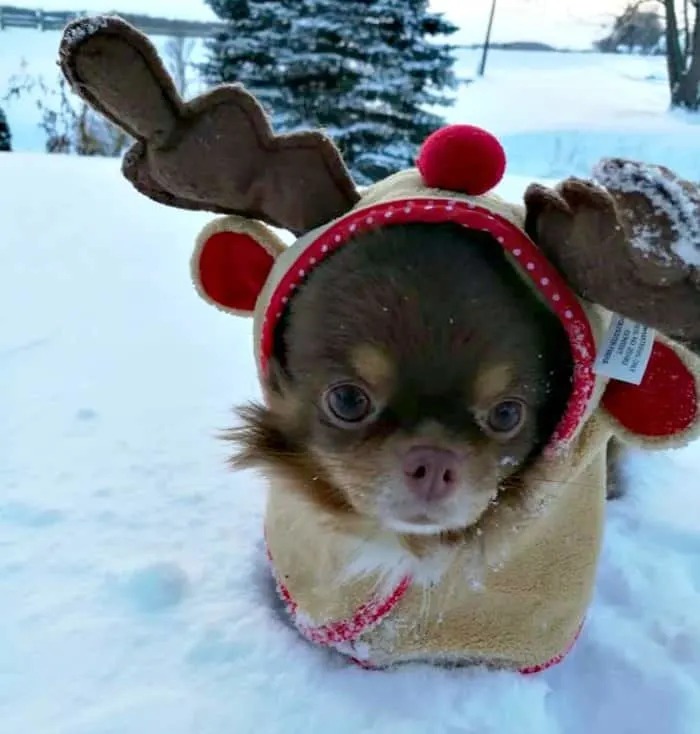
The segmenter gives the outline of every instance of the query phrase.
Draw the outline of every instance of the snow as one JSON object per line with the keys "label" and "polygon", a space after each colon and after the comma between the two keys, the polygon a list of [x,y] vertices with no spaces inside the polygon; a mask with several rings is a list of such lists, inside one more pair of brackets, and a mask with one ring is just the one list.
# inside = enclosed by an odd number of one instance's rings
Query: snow
{"label": "snow", "polygon": [[[680,175],[695,180],[700,170],[700,119],[681,113],[669,113],[665,61],[662,57],[644,57],[587,53],[508,52],[498,51],[490,54],[486,77],[475,81],[460,91],[456,104],[446,113],[450,121],[465,121],[487,127],[500,136],[509,158],[509,171],[514,174],[559,178],[571,175],[587,176],[595,163],[603,156],[637,158],[670,167]],[[475,50],[461,55],[462,76],[473,77],[478,55]]]}
{"label": "snow", "polygon": [[[696,191],[693,195],[677,180],[666,171],[657,167],[648,166],[642,167],[634,163],[603,160],[594,167],[592,174],[596,182],[604,187],[623,193],[642,193],[652,204],[659,217],[668,222],[675,239],[670,248],[670,252],[686,264],[700,266],[700,224],[697,219],[700,208],[700,201]],[[641,225],[633,233],[633,244],[643,251],[657,253],[662,259],[669,260],[673,257],[658,241],[658,234],[645,225]]]}
{"label": "snow", "polygon": [[[118,161],[39,155],[29,106],[7,109],[21,153],[0,154],[0,313],[0,599],[0,728],[4,734],[227,734],[231,732],[373,734],[697,734],[700,714],[700,442],[676,452],[631,454],[624,469],[633,482],[632,494],[610,506],[595,598],[580,642],[563,664],[536,676],[412,667],[384,673],[363,671],[306,644],[284,622],[266,571],[260,533],[265,489],[257,474],[229,472],[218,433],[232,424],[231,406],[259,395],[252,355],[251,325],[203,304],[189,280],[189,259],[197,232],[210,218],[205,214],[175,211],[142,198],[121,178]],[[488,78],[462,90],[451,119],[483,124],[503,135],[512,163],[500,193],[517,198],[529,182],[586,170],[601,155],[635,154],[689,176],[700,168],[700,148],[693,121],[665,113],[663,83],[645,77],[661,60],[495,53]],[[1,32],[0,70],[7,73],[11,54]]]}
{"label": "snow", "polygon": [[68,47],[71,48],[83,42],[84,40],[98,32],[99,30],[107,25],[106,19],[100,15],[88,21],[84,22],[79,25],[72,26],[70,30],[66,32],[65,39]]}
{"label": "snow", "polygon": [[[230,474],[217,432],[231,424],[230,406],[258,395],[252,356],[250,322],[229,317],[201,302],[190,283],[187,263],[196,231],[209,217],[160,207],[135,194],[120,177],[117,162],[7,153],[0,158],[6,216],[0,222],[0,308],[9,316],[0,332],[0,379],[3,409],[0,418],[0,600],[0,710],[5,733],[98,734],[265,732],[441,732],[575,734],[591,732],[692,734],[700,715],[700,493],[689,479],[700,471],[700,446],[654,456],[634,455],[627,469],[636,479],[633,495],[611,507],[596,599],[580,643],[563,665],[538,676],[441,671],[419,666],[390,673],[365,672],[308,646],[280,620],[260,547],[264,486],[254,473]],[[511,177],[501,186],[504,194],[517,197],[530,180]]]}

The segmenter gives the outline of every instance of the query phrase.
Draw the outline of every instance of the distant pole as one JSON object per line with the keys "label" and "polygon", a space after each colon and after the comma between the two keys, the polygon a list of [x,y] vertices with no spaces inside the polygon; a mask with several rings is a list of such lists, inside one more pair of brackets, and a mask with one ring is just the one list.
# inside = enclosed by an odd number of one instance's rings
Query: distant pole
{"label": "distant pole", "polygon": [[491,34],[494,20],[496,5],[496,0],[492,0],[491,8],[482,55],[481,61],[478,73],[479,76],[484,76],[487,58],[489,49]]}

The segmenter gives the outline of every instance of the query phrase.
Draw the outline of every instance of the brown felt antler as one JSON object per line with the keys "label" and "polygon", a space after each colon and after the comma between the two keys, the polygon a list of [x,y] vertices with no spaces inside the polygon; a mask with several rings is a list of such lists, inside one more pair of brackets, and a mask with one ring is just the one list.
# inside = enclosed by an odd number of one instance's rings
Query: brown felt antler
{"label": "brown felt antler", "polygon": [[117,16],[100,16],[73,21],[65,29],[59,51],[60,67],[75,92],[96,110],[137,140],[124,157],[123,174],[139,191],[154,200],[173,207],[242,215],[300,234],[329,221],[352,208],[360,197],[339,153],[329,137],[314,131],[275,136],[259,102],[239,84],[219,86],[186,103],[180,98],[155,49],[146,36]]}
{"label": "brown felt antler", "polygon": [[643,323],[681,342],[700,342],[700,191],[697,186],[679,178],[666,168],[614,158],[601,160],[594,172],[595,183],[573,178],[566,179],[553,190],[535,183],[525,193],[527,231],[582,297],[636,321]]}

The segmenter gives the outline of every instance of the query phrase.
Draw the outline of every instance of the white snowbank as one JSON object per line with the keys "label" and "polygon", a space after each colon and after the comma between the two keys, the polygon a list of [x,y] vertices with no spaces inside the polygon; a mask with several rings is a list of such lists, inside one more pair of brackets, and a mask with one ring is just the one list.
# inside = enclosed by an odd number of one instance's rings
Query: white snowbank
{"label": "white snowbank", "polygon": [[[697,734],[700,713],[700,446],[660,456],[634,455],[627,468],[635,480],[633,495],[611,508],[596,598],[581,641],[563,665],[535,677],[414,667],[391,673],[364,672],[305,645],[278,617],[263,568],[260,541],[264,487],[255,474],[229,474],[215,432],[231,423],[230,406],[257,394],[249,323],[226,316],[200,301],[189,282],[188,262],[195,233],[209,217],[162,208],[135,194],[120,177],[118,162],[16,154],[0,156],[0,314],[0,447],[0,728],[6,734],[286,734],[319,732],[389,734]],[[501,191],[516,197],[530,179],[509,178]]]}
{"label": "white snowbank", "polygon": [[[516,174],[560,178],[570,175],[588,176],[593,165],[603,156],[627,157],[665,165],[692,180],[700,180],[700,117],[670,111],[664,57],[645,57],[588,53],[507,52],[497,51],[490,54],[486,77],[460,89],[455,105],[446,113],[450,122],[468,122],[485,126],[500,135],[509,157],[509,172]],[[460,69],[464,76],[475,77],[478,52],[466,51],[461,56]]]}

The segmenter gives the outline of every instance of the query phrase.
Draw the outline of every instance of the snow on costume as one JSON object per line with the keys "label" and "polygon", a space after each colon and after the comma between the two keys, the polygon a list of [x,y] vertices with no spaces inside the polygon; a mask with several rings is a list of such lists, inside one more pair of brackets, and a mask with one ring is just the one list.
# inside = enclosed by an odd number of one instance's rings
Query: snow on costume
{"label": "snow on costume", "polygon": [[[279,486],[270,486],[265,522],[266,541],[278,588],[299,631],[312,642],[331,647],[371,668],[412,660],[490,665],[532,673],[561,660],[580,633],[593,590],[603,529],[606,478],[605,447],[613,435],[636,446],[660,449],[684,445],[700,433],[700,360],[681,344],[700,341],[700,192],[665,168],[617,159],[601,160],[590,181],[569,178],[553,189],[534,184],[526,190],[523,204],[507,202],[492,192],[504,173],[505,159],[500,143],[483,130],[457,124],[435,132],[423,145],[415,168],[400,172],[359,193],[333,143],[318,131],[275,136],[257,100],[239,85],[222,85],[186,102],[181,99],[148,38],[118,18],[102,16],[74,21],[66,28],[60,48],[60,65],[71,86],[85,101],[136,139],[124,158],[123,173],[139,192],[166,206],[223,213],[201,231],[191,263],[194,282],[203,299],[232,314],[253,317],[255,357],[262,382],[282,315],[309,272],[355,234],[398,223],[451,221],[490,233],[538,298],[544,300],[566,328],[575,364],[571,397],[564,416],[539,461],[523,475],[520,489],[507,492],[460,541],[440,550],[442,573],[432,579],[421,573],[422,562],[401,551],[399,538],[387,532],[386,543],[395,543],[399,562],[391,575],[351,574],[358,543],[338,535],[321,510]],[[288,248],[267,225],[290,230],[298,239]]]}

